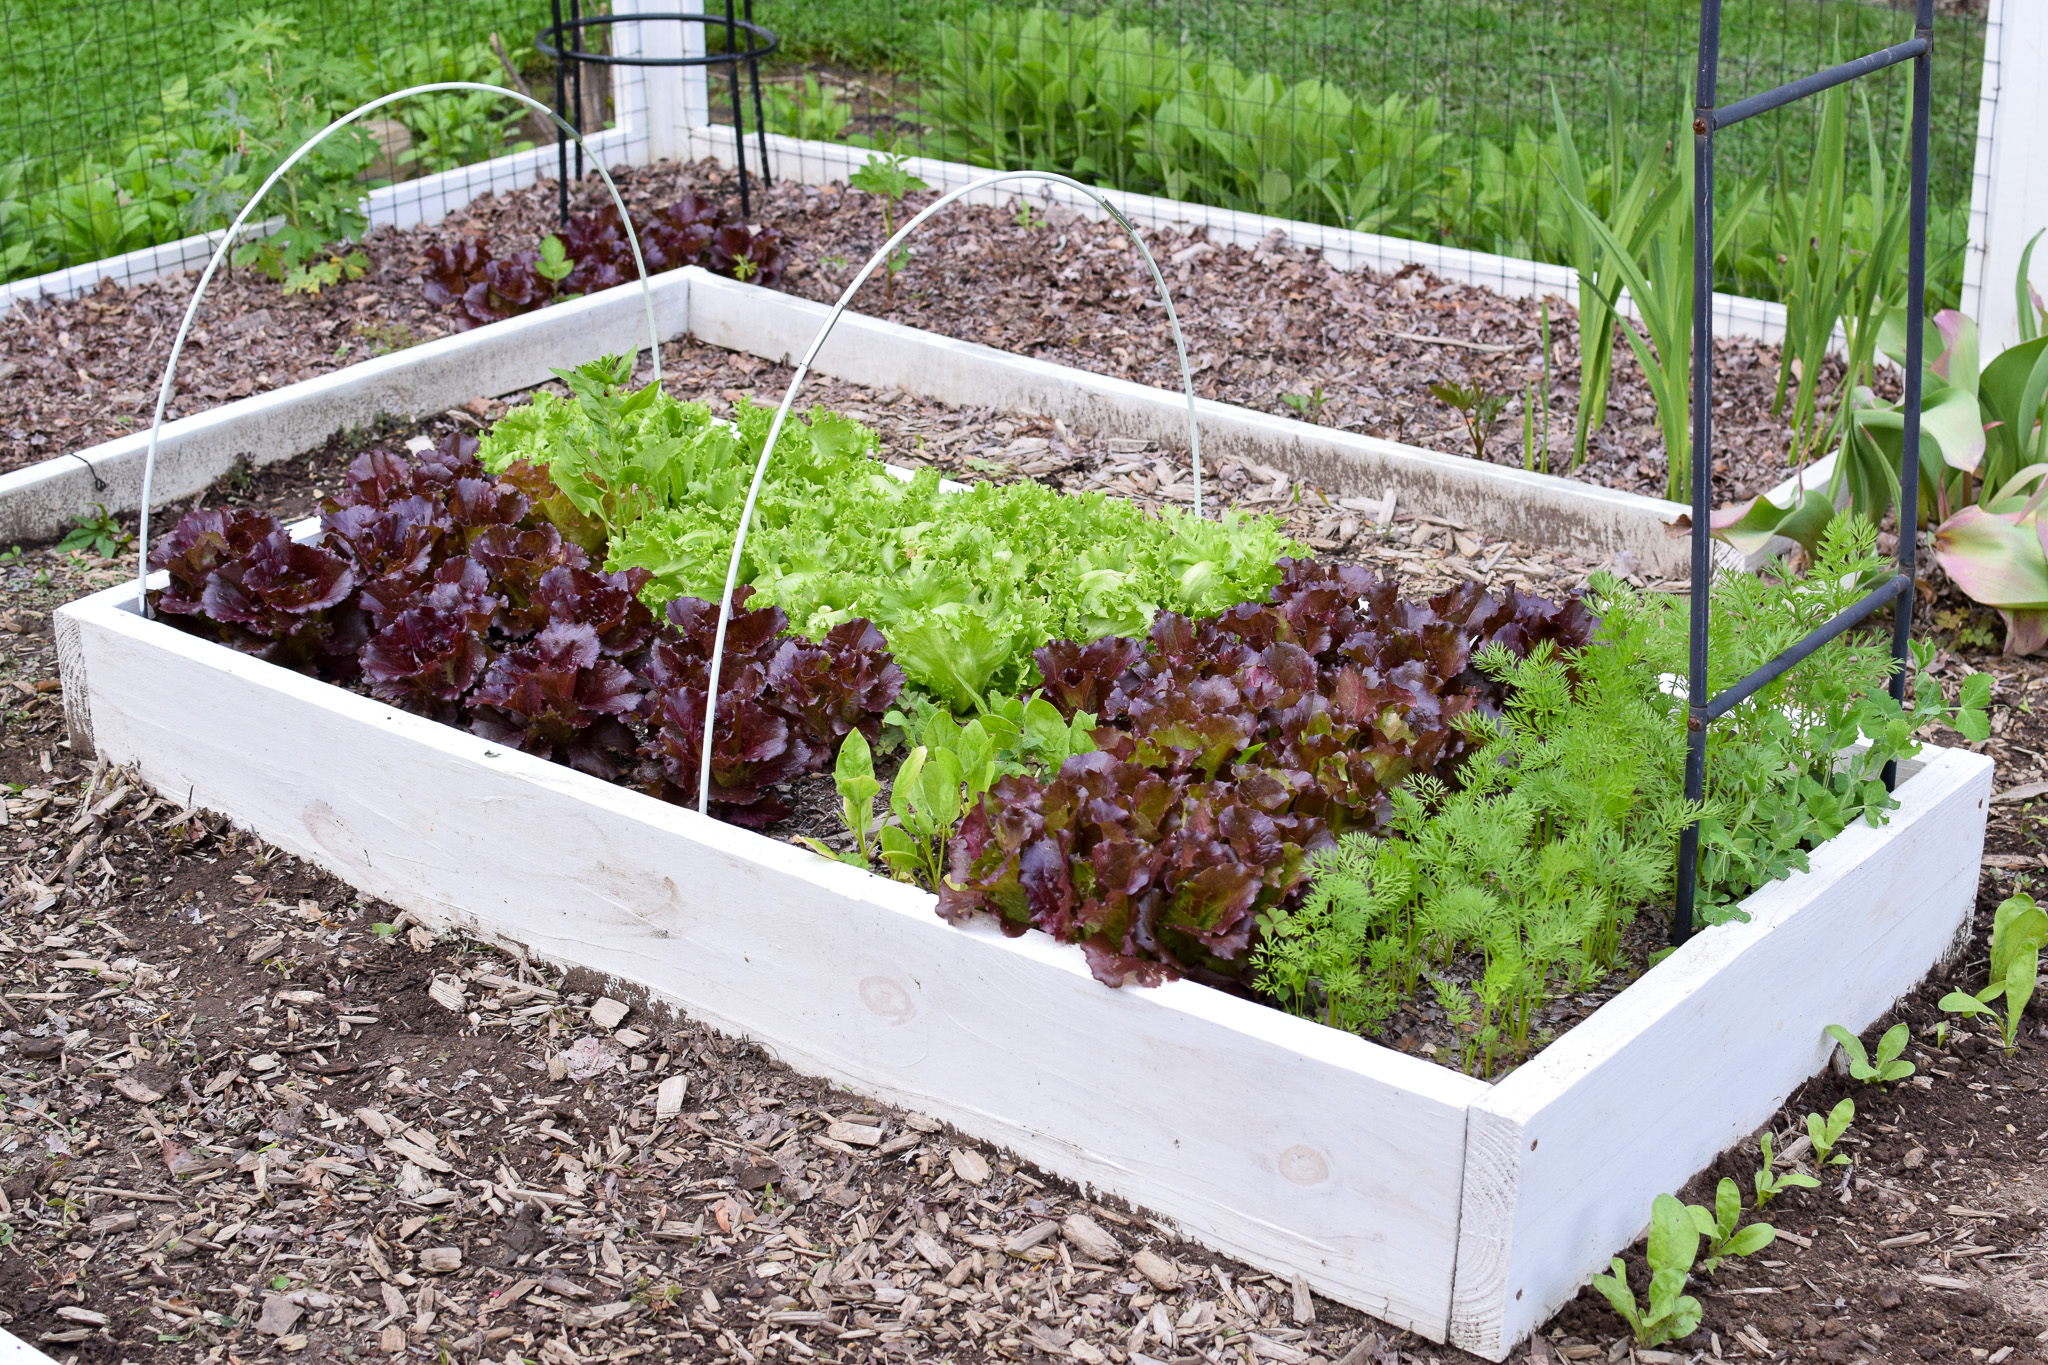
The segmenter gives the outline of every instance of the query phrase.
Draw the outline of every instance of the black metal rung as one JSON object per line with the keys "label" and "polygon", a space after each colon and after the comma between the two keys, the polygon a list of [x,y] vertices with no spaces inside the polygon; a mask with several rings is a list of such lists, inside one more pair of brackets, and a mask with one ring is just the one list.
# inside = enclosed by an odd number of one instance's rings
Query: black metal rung
{"label": "black metal rung", "polygon": [[1713,128],[1724,128],[1752,117],[1781,107],[1833,87],[1917,57],[1931,50],[1931,40],[1922,35],[1904,42],[1852,60],[1715,110],[1713,116]]}
{"label": "black metal rung", "polygon": [[1886,583],[1808,634],[1788,649],[1732,686],[1713,697],[1706,709],[1706,719],[1711,721],[1724,715],[1810,656],[1821,647],[1867,619],[1908,589],[1911,581],[1903,575],[1894,575]]}

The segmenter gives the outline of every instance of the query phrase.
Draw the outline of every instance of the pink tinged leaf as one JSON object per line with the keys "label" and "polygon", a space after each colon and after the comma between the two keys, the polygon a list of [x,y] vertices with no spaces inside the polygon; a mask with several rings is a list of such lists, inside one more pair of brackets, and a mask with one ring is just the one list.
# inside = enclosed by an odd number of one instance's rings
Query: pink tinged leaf
{"label": "pink tinged leaf", "polygon": [[2009,516],[1992,513],[1972,504],[1959,511],[1936,529],[1935,554],[1943,569],[1965,594],[1983,605],[2004,609],[2048,609],[2048,550],[2040,534],[2014,524]]}
{"label": "pink tinged leaf", "polygon": [[1999,613],[2006,625],[2007,635],[2003,653],[2008,656],[2020,656],[2036,652],[2048,643],[2048,609],[2030,610],[2016,610],[2000,609]]}
{"label": "pink tinged leaf", "polygon": [[1928,397],[1922,411],[1922,435],[1939,449],[1942,460],[1953,470],[1975,472],[1985,452],[1987,443],[1982,411],[1974,392],[1958,387],[1943,390]]}

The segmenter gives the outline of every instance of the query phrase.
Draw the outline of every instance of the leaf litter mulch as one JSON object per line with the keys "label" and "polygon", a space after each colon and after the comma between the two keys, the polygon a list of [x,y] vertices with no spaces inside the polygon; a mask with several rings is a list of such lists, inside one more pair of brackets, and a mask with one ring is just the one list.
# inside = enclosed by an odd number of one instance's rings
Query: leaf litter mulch
{"label": "leaf litter mulch", "polygon": [[[1421,270],[1343,272],[1274,235],[1252,249],[1215,244],[1201,231],[1145,234],[1168,277],[1203,396],[1464,456],[1476,448],[1459,414],[1430,392],[1435,383],[1474,385],[1509,401],[1485,433],[1487,459],[1520,466],[1524,395],[1543,375],[1539,303],[1438,279]],[[1179,371],[1153,281],[1119,229],[1056,207],[1043,211],[955,205],[917,237],[901,275],[869,282],[856,305],[862,311],[946,335],[1161,387],[1178,388]],[[533,248],[556,224],[552,181],[482,198],[436,226],[370,232],[363,245],[372,265],[362,280],[293,298],[250,270],[221,276],[184,356],[172,415],[185,415],[445,334],[448,321],[422,300],[419,281],[426,245],[476,231],[500,254]],[[0,471],[85,448],[148,424],[167,348],[192,287],[190,276],[125,288],[111,282],[79,299],[19,306],[0,321]],[[782,231],[793,263],[782,287],[807,298],[833,300],[884,238],[882,202],[873,195],[779,180],[765,192],[759,220]],[[1717,345],[1716,478],[1722,502],[1756,494],[1785,477],[1789,426],[1771,413],[1778,349],[1730,340]],[[1626,347],[1618,344],[1608,420],[1576,477],[1661,497],[1666,472],[1651,394]],[[1565,300],[1552,299],[1548,443],[1558,470],[1568,462],[1578,386],[1576,316]],[[648,210],[691,192],[736,204],[732,173],[703,161],[613,171],[630,204]],[[593,176],[576,193],[579,212],[610,201]],[[1832,366],[1819,382],[1830,393],[1839,378]],[[901,214],[937,196],[913,194]]]}

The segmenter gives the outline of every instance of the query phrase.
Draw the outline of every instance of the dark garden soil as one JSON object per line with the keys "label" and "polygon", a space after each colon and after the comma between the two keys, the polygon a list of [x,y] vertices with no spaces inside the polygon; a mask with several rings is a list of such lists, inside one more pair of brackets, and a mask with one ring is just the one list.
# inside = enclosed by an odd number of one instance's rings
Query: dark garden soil
{"label": "dark garden soil", "polygon": [[[1422,270],[1341,272],[1276,238],[1251,251],[1166,232],[1147,237],[1170,277],[1199,392],[1209,397],[1463,455],[1475,448],[1459,414],[1429,392],[1432,383],[1472,384],[1512,399],[1486,436],[1487,458],[1521,464],[1522,395],[1542,374],[1538,303],[1439,280]],[[895,282],[870,281],[857,304],[862,311],[949,335],[1157,386],[1178,387],[1178,367],[1150,277],[1118,229],[1057,209],[1032,213],[957,205],[924,231]],[[481,199],[434,228],[373,231],[363,245],[373,264],[363,280],[288,299],[271,280],[244,270],[222,276],[188,345],[171,414],[180,416],[443,334],[447,321],[423,301],[415,278],[428,243],[478,231],[501,253],[531,248],[555,225],[552,182]],[[188,277],[14,309],[0,324],[0,471],[111,439],[149,421],[164,357],[193,284]],[[781,230],[795,263],[780,287],[813,299],[833,299],[884,238],[881,200],[859,192],[778,182],[756,204],[756,218]],[[1788,428],[1770,413],[1777,349],[1744,341],[1717,346],[1717,487],[1732,501],[1784,478]],[[1651,397],[1625,347],[1619,347],[1608,420],[1578,477],[1661,496],[1665,471]],[[651,208],[693,191],[737,205],[733,175],[706,162],[616,171],[629,202]],[[1549,444],[1558,470],[1568,459],[1578,377],[1574,312],[1553,299]],[[577,193],[582,210],[609,200],[594,176]]]}

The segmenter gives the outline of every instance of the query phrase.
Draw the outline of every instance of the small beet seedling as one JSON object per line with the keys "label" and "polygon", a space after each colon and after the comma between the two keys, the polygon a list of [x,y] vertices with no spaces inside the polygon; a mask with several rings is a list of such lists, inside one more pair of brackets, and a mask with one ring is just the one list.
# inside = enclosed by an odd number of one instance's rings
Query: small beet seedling
{"label": "small beet seedling", "polygon": [[[2029,894],[2021,893],[2008,898],[1995,911],[1988,986],[1974,996],[1960,991],[1951,992],[1938,1003],[1942,1010],[1967,1016],[1987,1016],[2000,1023],[2003,1048],[2009,1057],[2016,1048],[2021,1019],[2037,985],[2040,952],[2048,938],[2048,916]],[[1990,1006],[2003,996],[2005,1011],[2002,1021]]]}
{"label": "small beet seedling", "polygon": [[1911,1077],[1916,1071],[1914,1064],[1900,1059],[1909,1039],[1909,1027],[1902,1022],[1888,1029],[1878,1042],[1875,1059],[1869,1057],[1859,1039],[1841,1025],[1829,1025],[1824,1032],[1840,1045],[1846,1057],[1852,1078],[1866,1084],[1885,1084]]}
{"label": "small beet seedling", "polygon": [[1639,1306],[1628,1281],[1625,1263],[1618,1257],[1611,1259],[1611,1274],[1595,1274],[1591,1282],[1629,1326],[1638,1346],[1649,1347],[1681,1339],[1696,1330],[1704,1313],[1698,1299],[1682,1293],[1696,1257],[1701,1232],[1688,1208],[1670,1194],[1660,1194],[1655,1198],[1647,1244],[1647,1257],[1651,1274],[1646,1304]]}
{"label": "small beet seedling", "polygon": [[1819,1182],[1814,1176],[1795,1170],[1780,1174],[1776,1171],[1773,1147],[1773,1135],[1767,1131],[1761,1137],[1761,1166],[1754,1177],[1755,1207],[1760,1210],[1773,1198],[1786,1190],[1796,1188],[1818,1188]]}
{"label": "small beet seedling", "polygon": [[1687,1210],[1706,1243],[1707,1258],[1701,1263],[1701,1270],[1711,1275],[1725,1258],[1746,1257],[1766,1248],[1775,1240],[1775,1229],[1767,1222],[1740,1226],[1743,1207],[1739,1186],[1734,1179],[1724,1177],[1718,1184],[1713,1211],[1699,1205],[1688,1205]]}

